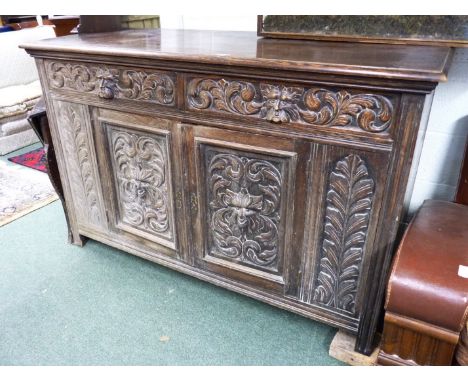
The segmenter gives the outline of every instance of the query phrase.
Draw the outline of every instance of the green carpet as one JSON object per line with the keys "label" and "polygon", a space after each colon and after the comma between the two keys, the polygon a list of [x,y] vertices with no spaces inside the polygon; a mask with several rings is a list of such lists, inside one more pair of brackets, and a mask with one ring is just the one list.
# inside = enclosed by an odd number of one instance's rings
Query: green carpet
{"label": "green carpet", "polygon": [[181,274],[94,241],[89,241],[83,249],[66,243],[66,224],[60,202],[55,202],[0,228],[0,365],[340,365],[340,362],[328,356],[329,345],[336,331],[332,328]]}

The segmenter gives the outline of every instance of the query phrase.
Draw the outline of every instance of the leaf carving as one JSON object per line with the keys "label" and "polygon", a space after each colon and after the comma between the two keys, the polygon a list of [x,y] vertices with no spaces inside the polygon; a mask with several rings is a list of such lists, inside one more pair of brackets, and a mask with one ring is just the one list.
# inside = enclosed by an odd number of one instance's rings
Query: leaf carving
{"label": "leaf carving", "polygon": [[355,299],[362,260],[374,194],[374,181],[370,176],[365,162],[357,155],[351,154],[338,161],[330,175],[326,203],[323,237],[319,268],[315,283],[313,301],[353,315],[356,313]]}
{"label": "leaf carving", "polygon": [[58,119],[62,128],[60,130],[60,135],[64,142],[64,147],[69,148],[66,158],[67,167],[69,172],[72,185],[73,196],[76,200],[76,205],[82,206],[77,212],[83,222],[90,223],[100,227],[103,220],[98,200],[97,182],[95,178],[90,151],[90,147],[86,130],[86,120],[81,111],[82,106],[75,104],[60,101],[58,111]]}

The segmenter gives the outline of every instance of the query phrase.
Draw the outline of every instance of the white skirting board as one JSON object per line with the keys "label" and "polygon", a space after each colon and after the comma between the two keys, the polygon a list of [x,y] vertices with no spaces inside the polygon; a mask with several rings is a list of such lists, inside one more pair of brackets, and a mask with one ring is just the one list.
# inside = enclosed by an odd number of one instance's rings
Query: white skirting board
{"label": "white skirting board", "polygon": [[33,129],[30,129],[11,135],[0,137],[0,155],[5,155],[11,152],[26,146],[30,145],[39,141],[39,140],[36,134]]}

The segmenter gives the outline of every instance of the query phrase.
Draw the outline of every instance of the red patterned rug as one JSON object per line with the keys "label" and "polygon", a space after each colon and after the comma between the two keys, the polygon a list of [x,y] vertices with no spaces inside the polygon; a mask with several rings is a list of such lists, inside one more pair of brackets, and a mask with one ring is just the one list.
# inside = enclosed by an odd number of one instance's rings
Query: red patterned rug
{"label": "red patterned rug", "polygon": [[39,148],[24,154],[13,157],[8,158],[9,161],[31,168],[35,169],[42,172],[47,172],[46,165],[46,160],[45,153],[43,148]]}

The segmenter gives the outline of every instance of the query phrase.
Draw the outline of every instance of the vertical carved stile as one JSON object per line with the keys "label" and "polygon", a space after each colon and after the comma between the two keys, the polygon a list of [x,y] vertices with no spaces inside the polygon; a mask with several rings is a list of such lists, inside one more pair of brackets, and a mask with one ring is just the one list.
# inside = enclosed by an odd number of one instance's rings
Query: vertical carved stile
{"label": "vertical carved stile", "polygon": [[313,301],[352,315],[356,315],[356,307],[355,302],[360,271],[367,234],[374,193],[374,181],[369,174],[366,164],[358,155],[351,154],[338,161],[330,175],[326,201],[326,207],[318,273],[314,285]]}
{"label": "vertical carved stile", "polygon": [[87,119],[83,114],[83,106],[64,102],[59,102],[58,117],[60,124],[60,134],[66,148],[65,155],[72,193],[77,214],[81,223],[89,224],[100,226],[104,221],[99,202],[96,176],[95,176],[90,144],[86,128]]}

